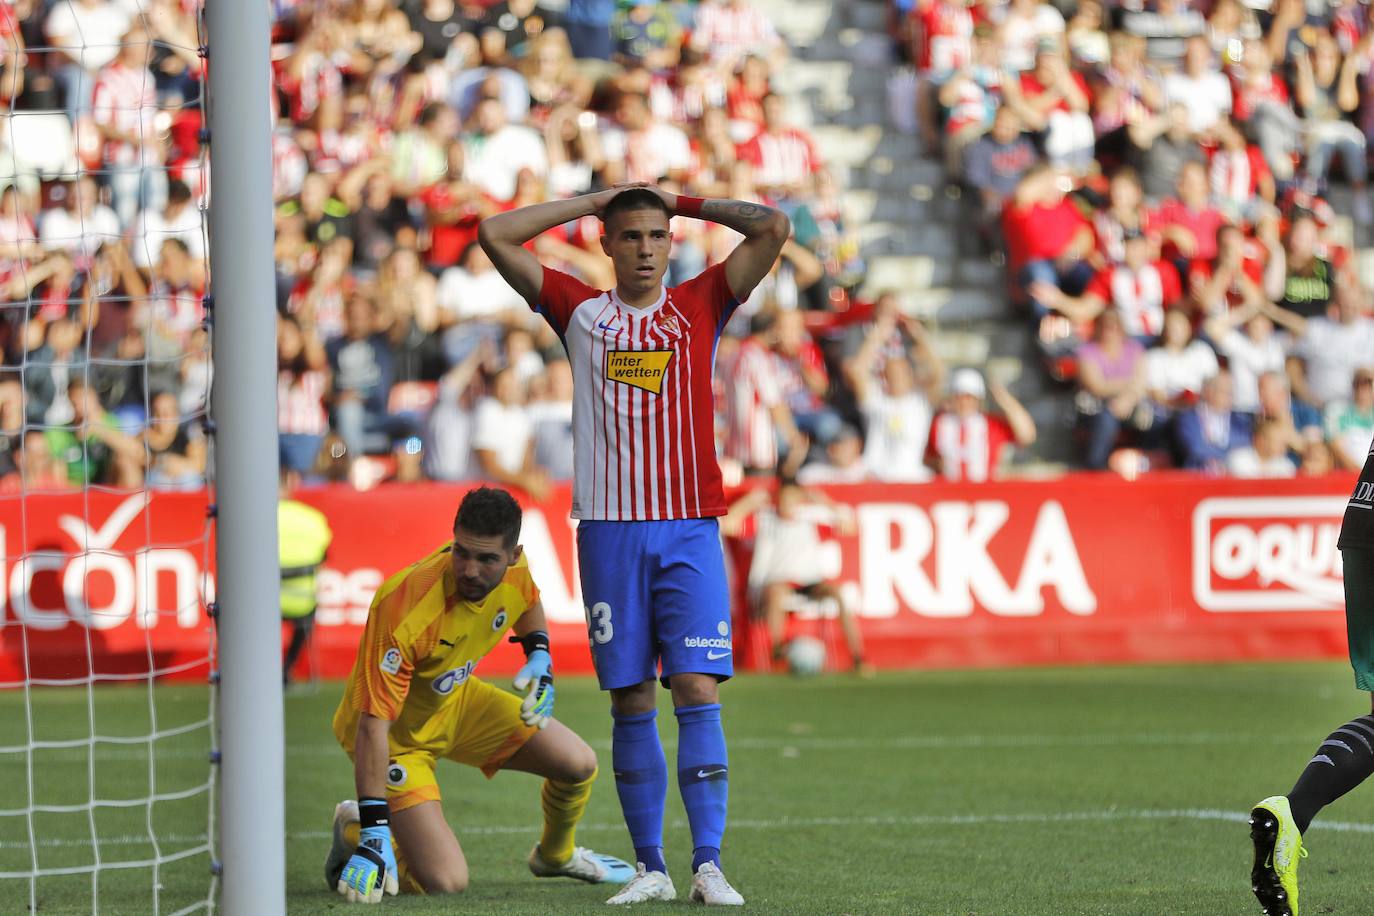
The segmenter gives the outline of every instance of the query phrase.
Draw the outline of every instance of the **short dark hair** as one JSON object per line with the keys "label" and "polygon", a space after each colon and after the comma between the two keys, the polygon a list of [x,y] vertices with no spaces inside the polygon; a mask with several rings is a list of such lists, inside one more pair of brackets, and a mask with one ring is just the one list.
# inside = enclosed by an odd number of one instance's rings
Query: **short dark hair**
{"label": "short dark hair", "polygon": [[667,219],[673,216],[664,202],[656,193],[645,188],[631,188],[617,194],[606,204],[601,217],[603,226],[609,227],[612,218],[618,214],[638,210],[657,210],[663,213]]}
{"label": "short dark hair", "polygon": [[471,490],[463,497],[454,519],[454,531],[460,529],[480,537],[500,537],[508,550],[517,543],[521,529],[522,511],[519,505],[506,490],[484,486]]}

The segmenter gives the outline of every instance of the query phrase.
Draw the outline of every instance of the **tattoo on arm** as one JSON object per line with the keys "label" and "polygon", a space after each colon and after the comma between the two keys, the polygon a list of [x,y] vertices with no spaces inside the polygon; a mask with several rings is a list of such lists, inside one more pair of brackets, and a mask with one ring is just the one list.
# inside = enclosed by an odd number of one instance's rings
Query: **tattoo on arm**
{"label": "tattoo on arm", "polygon": [[735,230],[747,236],[753,236],[776,219],[779,212],[771,208],[744,201],[725,199],[710,199],[704,203],[701,212],[702,217]]}

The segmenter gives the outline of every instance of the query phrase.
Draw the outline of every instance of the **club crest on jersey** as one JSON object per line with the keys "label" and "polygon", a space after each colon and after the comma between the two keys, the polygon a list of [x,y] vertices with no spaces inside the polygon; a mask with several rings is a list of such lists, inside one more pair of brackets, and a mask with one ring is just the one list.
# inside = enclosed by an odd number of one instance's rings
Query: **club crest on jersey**
{"label": "club crest on jersey", "polygon": [[619,351],[606,351],[605,373],[608,380],[631,386],[655,394],[661,394],[664,377],[675,351],[671,350],[649,350]]}
{"label": "club crest on jersey", "polygon": [[681,336],[681,330],[680,325],[676,316],[660,313],[656,318],[656,326],[663,332],[671,336]]}
{"label": "club crest on jersey", "polygon": [[432,690],[441,695],[448,695],[457,687],[463,684],[471,674],[475,666],[475,661],[469,661],[460,667],[446,671],[432,681]]}
{"label": "club crest on jersey", "polygon": [[507,621],[508,617],[504,607],[497,612],[492,624],[493,631],[499,631],[504,627]]}

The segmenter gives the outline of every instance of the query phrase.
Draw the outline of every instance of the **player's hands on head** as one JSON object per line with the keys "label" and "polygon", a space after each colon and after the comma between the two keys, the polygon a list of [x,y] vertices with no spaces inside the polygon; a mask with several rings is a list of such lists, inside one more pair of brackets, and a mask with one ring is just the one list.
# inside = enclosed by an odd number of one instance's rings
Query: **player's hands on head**
{"label": "player's hands on head", "polygon": [[534,649],[529,655],[524,666],[518,671],[512,684],[516,691],[527,691],[521,706],[521,719],[527,725],[544,729],[553,715],[555,692],[553,683],[551,654],[543,649]]}
{"label": "player's hands on head", "polygon": [[358,845],[341,872],[335,889],[350,903],[380,903],[384,894],[395,895],[399,892],[397,867],[389,823],[389,811],[386,801],[379,799],[363,799],[358,803],[362,826]]}
{"label": "player's hands on head", "polygon": [[617,183],[601,191],[591,195],[591,200],[594,210],[594,215],[598,218],[602,218],[605,207],[613,198],[623,191],[634,188],[645,188],[657,194],[664,202],[670,211],[675,211],[677,200],[677,195],[665,191],[644,181],[633,181]]}

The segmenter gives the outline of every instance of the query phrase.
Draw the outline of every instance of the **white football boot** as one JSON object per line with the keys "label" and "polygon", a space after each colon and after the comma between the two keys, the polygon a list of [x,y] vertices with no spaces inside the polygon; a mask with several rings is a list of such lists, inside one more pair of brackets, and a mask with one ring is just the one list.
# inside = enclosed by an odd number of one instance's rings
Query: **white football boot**
{"label": "white football boot", "polygon": [[743,897],[732,887],[718,867],[712,862],[704,862],[697,870],[693,877],[690,900],[710,906],[742,906],[745,902]]}
{"label": "white football boot", "polygon": [[647,871],[642,863],[637,863],[635,874],[617,893],[607,900],[608,905],[623,905],[654,901],[670,901],[676,899],[676,891],[670,878],[666,873],[657,871]]}

